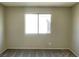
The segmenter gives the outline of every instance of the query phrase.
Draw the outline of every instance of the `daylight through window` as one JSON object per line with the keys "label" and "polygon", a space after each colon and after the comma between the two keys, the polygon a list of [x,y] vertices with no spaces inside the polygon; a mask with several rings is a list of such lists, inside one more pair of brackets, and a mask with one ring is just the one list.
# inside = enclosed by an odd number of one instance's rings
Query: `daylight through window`
{"label": "daylight through window", "polygon": [[51,14],[25,14],[25,33],[28,34],[39,34],[37,33],[42,34],[50,33],[51,29],[50,26],[51,28],[50,24],[51,26]]}

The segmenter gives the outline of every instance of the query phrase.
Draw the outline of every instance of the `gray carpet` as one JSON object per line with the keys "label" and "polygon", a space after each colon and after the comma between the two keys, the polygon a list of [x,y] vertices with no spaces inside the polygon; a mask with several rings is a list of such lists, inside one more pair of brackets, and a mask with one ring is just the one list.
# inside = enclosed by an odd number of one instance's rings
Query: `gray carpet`
{"label": "gray carpet", "polygon": [[0,57],[76,57],[70,50],[66,49],[61,49],[63,50],[57,49],[52,49],[54,50],[48,49],[44,50],[46,49],[7,49],[6,51],[1,54],[0,53]]}

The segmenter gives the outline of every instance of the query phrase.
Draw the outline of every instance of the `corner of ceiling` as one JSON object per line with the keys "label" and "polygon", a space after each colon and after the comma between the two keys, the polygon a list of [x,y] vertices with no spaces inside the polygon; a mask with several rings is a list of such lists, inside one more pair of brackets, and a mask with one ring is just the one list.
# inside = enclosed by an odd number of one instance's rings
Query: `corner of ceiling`
{"label": "corner of ceiling", "polygon": [[75,5],[79,4],[79,2],[74,2],[76,3],[72,5],[72,7],[77,6]]}

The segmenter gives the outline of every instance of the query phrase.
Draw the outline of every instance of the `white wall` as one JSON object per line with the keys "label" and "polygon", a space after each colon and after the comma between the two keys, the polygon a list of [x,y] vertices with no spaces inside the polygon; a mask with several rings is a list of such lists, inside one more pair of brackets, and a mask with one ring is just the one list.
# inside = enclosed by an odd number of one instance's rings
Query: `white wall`
{"label": "white wall", "polygon": [[5,40],[4,27],[4,7],[0,5],[0,53],[2,53],[6,48],[5,44]]}
{"label": "white wall", "polygon": [[71,49],[78,57],[79,55],[79,4],[75,5],[72,9],[73,17],[73,23],[72,23],[73,25],[72,30],[73,28],[73,32],[71,45]]}
{"label": "white wall", "polygon": [[[71,26],[70,28],[71,22],[71,8],[34,8],[18,7],[6,7],[6,34],[7,44],[7,48],[12,49],[19,49],[17,48],[24,49],[22,48],[29,49],[29,48],[36,49],[34,48],[38,49],[42,49],[49,48],[47,49],[56,48],[69,48],[70,46],[69,47],[70,43],[70,37],[71,31],[70,33]],[[51,27],[52,25],[51,31],[52,29],[51,34],[47,35],[25,35],[24,32],[24,14],[29,13],[29,12],[36,13],[36,11],[41,13],[42,10],[44,14],[45,10],[47,13],[52,13],[52,22]],[[50,47],[49,45],[50,41],[52,43]],[[48,11],[49,9],[50,11],[50,12]]]}

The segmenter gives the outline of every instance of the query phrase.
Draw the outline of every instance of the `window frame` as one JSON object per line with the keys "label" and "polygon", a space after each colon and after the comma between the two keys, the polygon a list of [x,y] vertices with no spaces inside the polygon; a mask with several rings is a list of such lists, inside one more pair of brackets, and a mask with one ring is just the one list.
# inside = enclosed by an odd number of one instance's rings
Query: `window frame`
{"label": "window frame", "polygon": [[[50,34],[51,32],[51,27],[52,15],[51,13],[26,13],[25,15],[26,17],[26,14],[37,14],[38,18],[37,16],[38,20],[38,26],[37,24],[38,27],[38,31],[37,29],[38,32],[36,33],[26,33],[26,29],[25,32],[25,34]],[[39,33],[39,17],[40,14],[47,14],[51,15],[50,22],[50,33]],[[25,20],[26,20],[26,19],[25,18]],[[26,25],[25,24],[25,26],[26,26]]]}

